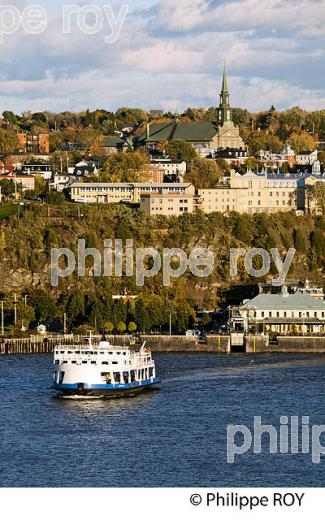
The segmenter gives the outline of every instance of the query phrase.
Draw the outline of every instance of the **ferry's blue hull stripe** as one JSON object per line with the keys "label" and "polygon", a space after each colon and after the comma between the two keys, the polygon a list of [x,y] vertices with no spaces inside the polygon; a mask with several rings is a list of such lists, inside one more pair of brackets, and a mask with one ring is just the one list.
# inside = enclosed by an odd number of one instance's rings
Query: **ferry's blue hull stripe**
{"label": "ferry's blue hull stripe", "polygon": [[160,383],[161,382],[160,378],[155,378],[126,384],[114,384],[116,385],[108,384],[89,384],[80,382],[75,384],[63,384],[53,383],[52,388],[59,390],[78,390],[80,385],[83,385],[83,389],[88,390],[86,389],[93,390],[126,390],[134,388],[140,388],[151,385]]}

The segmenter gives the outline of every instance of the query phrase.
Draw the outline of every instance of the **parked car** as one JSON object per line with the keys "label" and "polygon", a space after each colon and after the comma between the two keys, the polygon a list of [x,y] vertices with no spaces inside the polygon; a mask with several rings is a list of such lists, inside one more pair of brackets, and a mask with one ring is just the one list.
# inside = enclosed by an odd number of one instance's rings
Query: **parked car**
{"label": "parked car", "polygon": [[193,329],[192,331],[191,329],[186,331],[185,335],[189,337],[199,337],[201,333],[199,330]]}

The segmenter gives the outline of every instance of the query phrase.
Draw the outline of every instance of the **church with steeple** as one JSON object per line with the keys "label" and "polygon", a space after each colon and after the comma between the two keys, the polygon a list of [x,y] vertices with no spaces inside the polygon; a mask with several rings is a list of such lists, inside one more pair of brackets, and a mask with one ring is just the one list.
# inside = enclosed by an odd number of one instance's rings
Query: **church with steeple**
{"label": "church with steeple", "polygon": [[217,121],[211,121],[185,122],[179,121],[160,123],[152,123],[147,125],[146,130],[137,140],[135,144],[138,147],[144,147],[148,150],[153,152],[157,149],[161,149],[162,144],[177,140],[184,140],[191,143],[201,157],[205,157],[212,156],[221,150],[246,150],[246,146],[240,135],[239,129],[233,122],[233,112],[230,103],[230,95],[226,70],[226,66],[224,68],[219,107],[217,109]]}
{"label": "church with steeple", "polygon": [[218,127],[217,144],[218,150],[233,149],[238,150],[242,150],[246,149],[246,146],[240,135],[238,127],[233,122],[233,112],[230,103],[230,96],[226,71],[226,67],[224,67],[222,86],[220,97],[220,103],[217,111],[218,115]]}

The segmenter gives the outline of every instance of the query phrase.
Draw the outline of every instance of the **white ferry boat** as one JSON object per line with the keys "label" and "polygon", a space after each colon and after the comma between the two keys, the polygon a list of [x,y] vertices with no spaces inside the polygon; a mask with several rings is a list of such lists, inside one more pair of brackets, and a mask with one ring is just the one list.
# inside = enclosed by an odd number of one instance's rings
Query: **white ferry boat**
{"label": "white ferry boat", "polygon": [[55,369],[52,388],[59,391],[61,395],[69,396],[104,397],[122,397],[146,390],[160,383],[160,378],[156,377],[155,363],[152,357],[150,349],[146,347],[145,343],[140,346],[118,346],[112,345],[104,338],[96,345],[91,334],[81,344],[55,347],[54,360]]}

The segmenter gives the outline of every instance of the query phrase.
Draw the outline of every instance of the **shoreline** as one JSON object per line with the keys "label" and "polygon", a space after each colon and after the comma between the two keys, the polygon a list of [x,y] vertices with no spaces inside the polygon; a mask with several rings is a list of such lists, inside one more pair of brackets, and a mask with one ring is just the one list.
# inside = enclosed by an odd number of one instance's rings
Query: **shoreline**
{"label": "shoreline", "polygon": [[[325,353],[325,336],[304,336],[279,336],[276,341],[270,342],[268,336],[254,335],[246,336],[243,340],[241,345],[232,344],[232,340],[231,336],[208,336],[205,342],[200,342],[197,337],[175,336],[149,336],[143,335],[142,338],[147,344],[153,353],[212,353],[216,354],[221,353],[245,353],[249,354],[268,353]],[[0,339],[0,355],[10,355],[43,354],[52,353],[55,347],[60,344],[65,345],[69,345],[72,341],[79,342],[80,336],[54,336],[52,337],[34,337],[22,339]],[[131,338],[130,336],[108,336],[107,338],[112,344],[129,345]]]}

